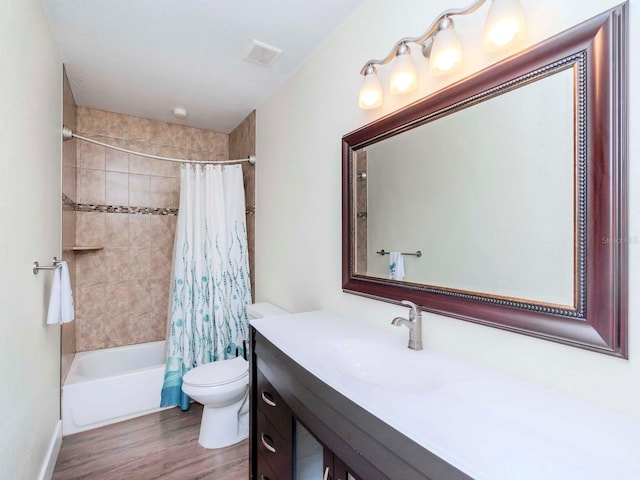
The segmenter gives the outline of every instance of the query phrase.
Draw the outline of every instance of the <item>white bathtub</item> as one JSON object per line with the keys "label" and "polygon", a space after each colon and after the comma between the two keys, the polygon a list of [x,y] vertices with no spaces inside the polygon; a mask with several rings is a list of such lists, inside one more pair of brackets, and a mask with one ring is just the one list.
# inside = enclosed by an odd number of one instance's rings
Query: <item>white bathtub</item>
{"label": "white bathtub", "polygon": [[62,388],[62,422],[63,436],[117,422],[160,410],[160,399],[165,367],[165,341],[160,341],[142,344],[76,353],[67,378]]}

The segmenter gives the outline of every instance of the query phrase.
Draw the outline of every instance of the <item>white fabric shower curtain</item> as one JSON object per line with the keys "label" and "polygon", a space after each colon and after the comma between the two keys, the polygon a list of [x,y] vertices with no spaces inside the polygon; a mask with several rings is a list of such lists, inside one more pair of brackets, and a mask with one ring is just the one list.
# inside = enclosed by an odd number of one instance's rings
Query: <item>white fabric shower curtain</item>
{"label": "white fabric shower curtain", "polygon": [[248,340],[248,324],[247,307],[251,301],[243,178],[241,166],[181,165],[181,189],[174,250],[172,285],[167,341],[167,362],[160,406],[179,406],[183,409],[188,409],[189,399],[181,390],[183,375],[194,367],[221,359],[231,358],[244,353],[243,340]]}

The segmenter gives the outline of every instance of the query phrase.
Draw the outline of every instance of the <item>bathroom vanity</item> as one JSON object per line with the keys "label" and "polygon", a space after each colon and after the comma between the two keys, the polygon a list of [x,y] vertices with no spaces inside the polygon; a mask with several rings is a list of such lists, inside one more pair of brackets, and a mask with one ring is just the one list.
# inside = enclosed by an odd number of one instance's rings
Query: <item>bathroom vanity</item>
{"label": "bathroom vanity", "polygon": [[640,422],[460,359],[428,350],[408,350],[406,337],[387,330],[320,311],[252,320],[250,463],[252,480],[326,479],[341,480],[412,479],[563,479],[640,479]]}
{"label": "bathroom vanity", "polygon": [[262,335],[254,331],[254,352],[251,373],[251,390],[252,418],[251,422],[252,478],[262,480],[317,479],[350,480],[401,479],[465,479],[470,478],[429,452],[327,385],[288,357]]}

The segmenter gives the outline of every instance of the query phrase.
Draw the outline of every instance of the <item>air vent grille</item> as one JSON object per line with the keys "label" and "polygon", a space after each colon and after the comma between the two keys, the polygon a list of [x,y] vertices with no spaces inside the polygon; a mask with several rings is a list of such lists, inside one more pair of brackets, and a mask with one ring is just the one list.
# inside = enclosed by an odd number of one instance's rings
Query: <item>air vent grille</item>
{"label": "air vent grille", "polygon": [[266,67],[270,67],[282,53],[282,50],[259,41],[253,40],[248,52],[243,58],[243,60]]}

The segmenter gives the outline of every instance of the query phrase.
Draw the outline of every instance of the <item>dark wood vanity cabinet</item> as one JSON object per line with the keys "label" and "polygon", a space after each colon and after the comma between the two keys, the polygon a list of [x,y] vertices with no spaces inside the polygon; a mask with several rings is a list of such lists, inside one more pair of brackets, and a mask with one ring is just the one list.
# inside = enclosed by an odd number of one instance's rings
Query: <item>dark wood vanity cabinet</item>
{"label": "dark wood vanity cabinet", "polygon": [[459,480],[471,478],[439,458],[342,395],[291,359],[252,327],[250,395],[251,399],[250,422],[250,479],[257,480]]}
{"label": "dark wood vanity cabinet", "polygon": [[268,382],[263,374],[258,369],[256,377],[257,400],[251,413],[255,412],[256,430],[255,440],[257,453],[257,478],[261,480],[287,480],[292,479],[293,469],[292,455],[293,447],[293,419],[292,412],[272,385]]}

